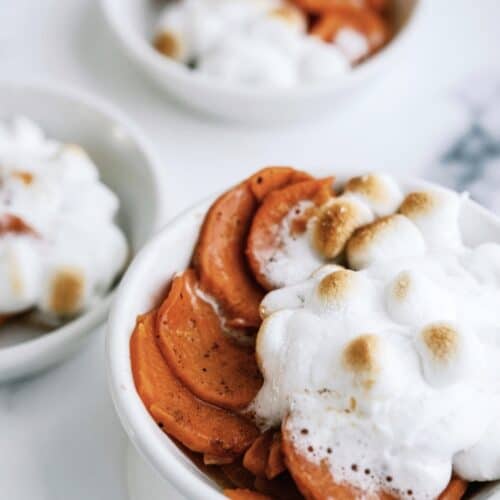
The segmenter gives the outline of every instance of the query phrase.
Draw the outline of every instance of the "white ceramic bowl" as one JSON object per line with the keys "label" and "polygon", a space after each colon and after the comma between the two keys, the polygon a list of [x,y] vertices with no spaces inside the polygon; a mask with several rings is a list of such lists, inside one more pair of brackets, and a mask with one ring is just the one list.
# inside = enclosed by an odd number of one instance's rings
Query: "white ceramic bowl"
{"label": "white ceramic bowl", "polygon": [[[24,115],[38,123],[49,136],[64,142],[82,145],[98,166],[102,180],[118,195],[121,205],[118,221],[125,232],[133,255],[160,226],[165,216],[165,187],[164,174],[152,153],[148,142],[136,128],[123,114],[104,102],[81,93],[45,83],[28,83],[0,81],[0,121],[16,115]],[[0,382],[31,374],[59,361],[77,350],[90,331],[105,320],[111,299],[111,293],[92,309],[62,327],[43,334],[35,328],[26,329],[14,323],[5,325],[0,332]]]}
{"label": "white ceramic bowl", "polygon": [[150,0],[101,0],[101,5],[109,26],[116,36],[125,51],[144,71],[173,96],[191,107],[222,117],[241,121],[262,122],[275,122],[316,115],[344,101],[348,94],[362,84],[371,81],[376,74],[391,69],[403,56],[411,57],[407,49],[412,33],[417,31],[417,22],[422,16],[422,8],[426,0],[395,0],[395,24],[397,32],[395,37],[386,48],[369,59],[351,72],[334,80],[311,85],[301,85],[291,89],[269,88],[254,88],[222,82],[198,73],[159,54],[151,45],[154,24],[163,3]]}
{"label": "white ceramic bowl", "polygon": [[[216,484],[202,473],[158,427],[145,408],[135,388],[130,362],[129,341],[138,314],[144,313],[154,307],[162,297],[168,283],[176,272],[182,271],[188,266],[203,218],[213,199],[209,199],[188,210],[169,223],[139,254],[128,270],[119,288],[110,316],[108,326],[107,351],[108,374],[114,404],[129,438],[142,455],[162,476],[188,498],[214,500],[224,498]],[[461,214],[460,224],[467,245],[476,245],[486,241],[500,242],[500,219],[470,200],[465,200]],[[431,186],[425,181],[402,181],[403,187],[408,190]],[[496,493],[500,495],[500,487]]]}

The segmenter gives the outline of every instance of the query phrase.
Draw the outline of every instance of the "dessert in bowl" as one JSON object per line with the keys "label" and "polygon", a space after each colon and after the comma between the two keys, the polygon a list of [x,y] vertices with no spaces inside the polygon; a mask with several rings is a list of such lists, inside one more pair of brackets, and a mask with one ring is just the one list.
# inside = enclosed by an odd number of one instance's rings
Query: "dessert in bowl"
{"label": "dessert in bowl", "polygon": [[146,0],[102,0],[103,10],[110,26],[129,55],[162,87],[191,107],[226,118],[246,121],[269,122],[311,116],[345,100],[348,92],[369,81],[378,73],[389,68],[407,52],[411,32],[416,31],[420,0],[395,0],[391,2],[375,2],[351,0],[288,1],[283,0],[183,0],[168,2],[150,2]]}
{"label": "dessert in bowl", "polygon": [[76,351],[94,328],[105,319],[113,291],[126,265],[162,221],[165,214],[165,184],[163,174],[142,135],[120,112],[95,98],[62,87],[39,82],[1,81],[0,87],[0,314],[3,323],[0,327],[0,381],[26,376],[49,366]]}
{"label": "dessert in bowl", "polygon": [[155,48],[163,55],[209,77],[246,86],[287,88],[302,84],[334,79],[345,74],[380,50],[390,41],[392,30],[389,12],[392,2],[386,1],[371,3],[348,0],[323,1],[249,0],[183,0],[167,3],[160,16],[155,30],[154,41]]}
{"label": "dessert in bowl", "polygon": [[333,189],[333,177],[318,179],[293,169],[273,167],[259,172],[213,201],[204,203],[183,215],[153,241],[132,266],[123,283],[110,318],[108,348],[112,389],[115,403],[131,439],[153,465],[182,492],[193,497],[220,498],[220,493],[173,443],[179,442],[202,459],[206,467],[223,471],[229,484],[223,492],[231,498],[423,498],[458,499],[471,492],[471,484],[500,478],[497,430],[497,351],[500,241],[500,221],[465,197],[426,182],[397,181],[380,173],[348,179],[338,191]]}
{"label": "dessert in bowl", "polygon": [[124,234],[115,221],[119,207],[119,198],[100,181],[98,169],[86,152],[79,145],[64,145],[46,136],[38,125],[24,117],[16,117],[0,124],[0,315],[4,323],[34,310],[41,321],[59,322],[76,317],[105,295],[125,265],[128,254],[128,244]]}

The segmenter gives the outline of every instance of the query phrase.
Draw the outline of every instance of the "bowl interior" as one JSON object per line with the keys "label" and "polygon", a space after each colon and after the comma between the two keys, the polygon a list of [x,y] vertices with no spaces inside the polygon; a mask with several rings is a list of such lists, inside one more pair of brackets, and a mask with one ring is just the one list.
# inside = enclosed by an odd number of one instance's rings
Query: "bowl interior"
{"label": "bowl interior", "polygon": [[[174,274],[185,269],[189,263],[204,215],[212,200],[202,203],[186,212],[173,221],[145,247],[128,271],[121,285],[109,320],[107,354],[108,370],[114,402],[126,431],[136,447],[157,470],[165,478],[171,482],[187,497],[222,498],[216,485],[197,468],[156,425],[145,409],[135,389],[130,364],[129,341],[137,315],[146,311],[158,304],[164,294],[166,287]],[[473,246],[486,241],[500,242],[500,219],[470,200],[465,199],[460,216],[460,223],[466,243]],[[404,188],[408,190],[430,185],[422,181],[402,182]]]}
{"label": "bowl interior", "polygon": [[[61,142],[79,144],[87,151],[99,169],[101,178],[118,196],[120,200],[118,223],[125,233],[133,256],[157,228],[163,209],[161,198],[161,178],[154,161],[150,156],[148,147],[142,143],[142,139],[121,115],[115,111],[110,111],[106,105],[68,91],[43,85],[20,84],[15,82],[0,82],[0,120],[8,119],[16,115],[24,115],[39,124],[48,136]],[[15,359],[13,350],[32,343],[24,341],[32,339],[36,342],[44,342],[61,330],[69,337],[78,329],[87,328],[104,319],[105,309],[104,300],[89,311],[63,327],[46,334],[46,329],[39,326],[10,323],[3,327],[0,337],[0,380],[7,365]]]}

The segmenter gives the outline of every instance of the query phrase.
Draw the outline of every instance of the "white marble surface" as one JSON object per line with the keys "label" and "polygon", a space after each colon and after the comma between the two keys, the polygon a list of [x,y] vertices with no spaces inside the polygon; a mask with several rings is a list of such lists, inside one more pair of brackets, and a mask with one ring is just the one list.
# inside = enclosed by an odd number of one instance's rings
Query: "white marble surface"
{"label": "white marble surface", "polygon": [[[128,112],[150,137],[170,174],[172,215],[203,196],[234,181],[265,163],[291,163],[305,168],[415,170],[461,188],[465,187],[499,210],[495,194],[500,187],[500,97],[496,102],[496,73],[500,75],[500,63],[498,59],[500,3],[496,0],[435,0],[412,57],[380,79],[342,110],[306,123],[267,128],[224,124],[187,112],[170,101],[126,60],[105,28],[95,0],[0,0],[0,77],[54,79],[102,95]],[[125,442],[106,390],[102,329],[92,334],[88,347],[72,360],[32,380],[0,387],[0,498],[19,500],[126,500],[125,473]],[[470,74],[480,74],[470,84]]]}

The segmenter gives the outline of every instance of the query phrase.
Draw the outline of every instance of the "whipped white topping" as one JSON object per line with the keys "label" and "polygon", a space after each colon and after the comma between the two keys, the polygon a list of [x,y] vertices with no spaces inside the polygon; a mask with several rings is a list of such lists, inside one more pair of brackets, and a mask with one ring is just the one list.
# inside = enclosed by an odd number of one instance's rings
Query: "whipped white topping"
{"label": "whipped white topping", "polygon": [[[35,308],[54,316],[69,316],[80,312],[108,290],[118,273],[124,266],[128,252],[125,237],[114,222],[119,206],[118,198],[99,179],[98,170],[80,146],[61,144],[46,137],[37,125],[25,118],[17,117],[10,122],[0,123],[0,314],[12,314]],[[26,231],[1,231],[2,223],[13,217],[17,218],[30,229]]]}
{"label": "whipped white topping", "polygon": [[362,59],[368,55],[370,51],[370,47],[367,38],[358,31],[347,27],[340,29],[335,38],[335,43],[351,62],[356,62]]}
{"label": "whipped white topping", "polygon": [[291,209],[289,213],[280,224],[278,233],[279,245],[262,252],[259,254],[259,258],[263,264],[263,271],[268,281],[278,288],[291,284],[301,282],[317,269],[323,265],[323,259],[321,255],[314,251],[311,245],[311,225],[307,228],[305,233],[299,234],[292,234],[292,222],[297,217],[303,216],[307,211],[313,207],[313,203],[309,201],[302,201]]}
{"label": "whipped white topping", "polygon": [[[432,203],[414,204],[415,196],[409,195],[403,203],[405,215],[397,215],[397,225],[390,226],[388,235],[369,234],[363,241],[365,259],[358,261],[358,272],[329,265],[301,283],[271,292],[263,300],[261,311],[265,319],[257,338],[257,356],[265,381],[252,406],[258,418],[268,425],[279,425],[285,418],[285,425],[304,457],[315,463],[326,460],[336,481],[356,485],[368,493],[383,490],[408,498],[435,499],[446,488],[453,470],[468,480],[500,479],[500,314],[500,245],[491,242],[472,249],[463,245],[458,220],[461,198],[455,194],[439,190],[425,190],[419,200],[431,199]],[[406,243],[397,242],[398,231]]]}
{"label": "whipped white topping", "polygon": [[301,82],[312,82],[335,78],[349,71],[351,58],[361,56],[365,50],[359,33],[355,39],[351,33],[344,33],[340,38],[341,46],[325,42],[307,34],[307,20],[304,13],[285,0],[182,0],[168,3],[160,17],[155,30],[155,44],[160,51],[177,61],[187,64],[194,64],[197,71],[221,80],[259,86],[291,87]]}

